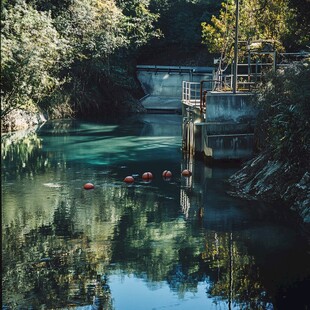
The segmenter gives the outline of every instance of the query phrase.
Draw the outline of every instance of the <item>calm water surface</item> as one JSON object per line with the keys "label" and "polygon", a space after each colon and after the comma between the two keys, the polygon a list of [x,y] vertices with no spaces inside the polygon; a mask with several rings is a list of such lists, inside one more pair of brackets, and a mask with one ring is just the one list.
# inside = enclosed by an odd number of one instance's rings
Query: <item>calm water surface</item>
{"label": "calm water surface", "polygon": [[[279,208],[271,208],[260,203],[241,200],[227,195],[227,179],[238,167],[208,167],[201,161],[185,158],[181,151],[181,115],[145,115],[124,121],[109,124],[72,121],[56,121],[47,123],[39,130],[19,139],[2,137],[2,295],[3,309],[64,309],[151,310],[174,309],[180,310],[223,309],[309,309],[310,283],[310,264],[309,245],[291,220],[292,214]],[[144,171],[151,171],[155,178],[149,183],[142,182],[141,176]],[[173,172],[172,180],[164,180],[161,175],[165,168]],[[190,178],[181,177],[180,172],[187,167],[194,172]],[[122,181],[128,175],[135,175],[135,183],[129,186]],[[82,185],[91,181],[95,186],[94,190],[84,190]]]}

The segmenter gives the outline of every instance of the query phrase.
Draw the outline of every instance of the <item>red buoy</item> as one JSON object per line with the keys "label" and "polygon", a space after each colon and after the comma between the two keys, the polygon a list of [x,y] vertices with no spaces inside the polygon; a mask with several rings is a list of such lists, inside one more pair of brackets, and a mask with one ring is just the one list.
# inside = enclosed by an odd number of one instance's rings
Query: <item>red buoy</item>
{"label": "red buoy", "polygon": [[162,174],[162,177],[166,179],[168,179],[172,177],[172,175],[171,171],[167,170],[164,170]]}
{"label": "red buoy", "polygon": [[88,190],[93,189],[94,189],[94,185],[91,183],[88,183],[84,184],[84,189]]}
{"label": "red buoy", "polygon": [[142,179],[146,181],[149,181],[153,179],[153,174],[150,172],[146,172],[142,174]]}
{"label": "red buoy", "polygon": [[192,172],[190,170],[186,169],[182,171],[182,176],[188,177],[192,175]]}
{"label": "red buoy", "polygon": [[124,182],[129,183],[133,183],[134,182],[134,178],[131,176],[127,176],[124,178]]}

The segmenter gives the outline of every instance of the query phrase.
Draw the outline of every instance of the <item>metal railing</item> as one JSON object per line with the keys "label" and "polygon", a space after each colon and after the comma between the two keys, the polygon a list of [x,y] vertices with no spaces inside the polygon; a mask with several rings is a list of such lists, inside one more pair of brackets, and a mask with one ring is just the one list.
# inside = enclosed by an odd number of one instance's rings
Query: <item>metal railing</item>
{"label": "metal railing", "polygon": [[218,82],[218,80],[214,80],[210,79],[211,80],[203,80],[199,82],[193,82],[183,81],[182,84],[182,101],[189,101],[194,104],[200,104],[201,96],[204,90],[205,91],[211,91],[216,89],[216,86]]}
{"label": "metal railing", "polygon": [[[254,88],[256,83],[261,80],[261,75],[253,74],[249,76],[248,74],[238,74],[237,79],[237,90],[242,91],[250,91]],[[220,87],[216,90],[223,91],[231,91],[233,87],[232,88],[233,79],[233,75],[229,74],[231,75],[224,75],[223,77],[223,81]]]}
{"label": "metal railing", "polygon": [[182,102],[189,105],[194,106],[198,106],[200,107],[200,111],[202,112],[205,106],[206,102],[206,96],[208,91],[210,91],[215,90],[217,86],[219,81],[217,80],[209,79],[207,80],[203,80],[199,82],[191,82],[183,81],[182,84]]}
{"label": "metal railing", "polygon": [[192,105],[199,105],[200,103],[200,83],[198,82],[191,82],[183,81],[182,84],[182,102],[190,103]]}
{"label": "metal railing", "polygon": [[[182,102],[188,105],[193,106],[199,106],[201,112],[203,112],[206,107],[207,93],[211,91],[218,91],[223,92],[228,91],[232,91],[232,86],[233,80],[232,75],[223,75],[221,80],[217,79],[203,80],[199,82],[194,82],[182,81]],[[242,91],[246,91],[250,92],[255,85],[255,82],[251,82],[248,74],[239,74],[237,77],[237,90]]]}

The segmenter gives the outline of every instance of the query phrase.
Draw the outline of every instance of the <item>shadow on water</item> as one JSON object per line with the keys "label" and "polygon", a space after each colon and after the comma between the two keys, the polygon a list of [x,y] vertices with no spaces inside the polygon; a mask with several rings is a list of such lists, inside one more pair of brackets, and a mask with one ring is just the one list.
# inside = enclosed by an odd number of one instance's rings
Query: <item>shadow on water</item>
{"label": "shadow on water", "polygon": [[[66,309],[70,307],[78,309],[142,310],[167,308],[173,309],[307,309],[310,268],[308,245],[291,220],[292,214],[279,206],[275,208],[253,201],[247,201],[228,196],[226,179],[239,167],[207,166],[200,161],[184,158],[181,152],[181,121],[178,115],[147,115],[118,122],[98,123],[71,121],[50,122],[38,131],[17,141],[2,140],[3,149],[2,156],[2,298],[5,309],[29,308]],[[144,171],[152,171],[154,179],[146,183],[140,178]],[[136,178],[133,185],[123,183],[124,176],[133,174]],[[174,173],[170,180],[164,180],[161,174],[166,168]],[[193,172],[192,177],[182,177],[180,172],[187,167]],[[82,185],[91,181],[95,186],[94,190],[84,190]]]}

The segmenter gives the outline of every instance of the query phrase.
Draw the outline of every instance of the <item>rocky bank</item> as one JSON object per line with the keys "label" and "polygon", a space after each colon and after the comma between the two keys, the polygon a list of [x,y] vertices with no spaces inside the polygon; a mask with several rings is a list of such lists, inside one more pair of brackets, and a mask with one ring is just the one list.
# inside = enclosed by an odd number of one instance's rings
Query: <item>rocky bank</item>
{"label": "rocky bank", "polygon": [[1,132],[4,133],[27,129],[45,122],[47,120],[43,113],[36,113],[23,110],[19,109],[15,109],[8,114],[2,119],[1,120]]}
{"label": "rocky bank", "polygon": [[296,211],[302,219],[303,225],[310,232],[310,172],[308,167],[300,167],[284,162],[273,160],[269,152],[263,152],[243,165],[243,168],[230,177],[229,182],[232,189],[229,193],[232,195],[248,199],[260,200],[272,204],[277,203]]}

